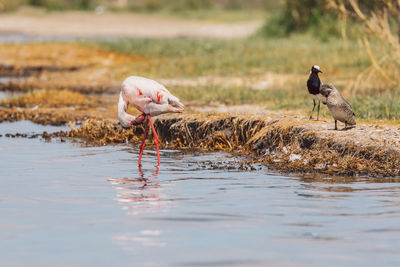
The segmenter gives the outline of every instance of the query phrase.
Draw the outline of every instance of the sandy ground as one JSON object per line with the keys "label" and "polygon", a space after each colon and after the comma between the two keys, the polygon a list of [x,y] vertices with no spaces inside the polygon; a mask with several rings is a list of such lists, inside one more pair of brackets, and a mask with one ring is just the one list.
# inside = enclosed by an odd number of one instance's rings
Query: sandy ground
{"label": "sandy ground", "polygon": [[262,24],[262,21],[253,21],[237,23],[222,23],[199,21],[192,21],[139,14],[127,13],[107,13],[101,14],[78,12],[64,12],[62,13],[47,13],[49,14],[24,13],[4,14],[0,15],[0,34],[18,34],[45,37],[95,38],[165,38],[182,37],[227,39],[232,38],[241,38],[249,36],[256,32]]}

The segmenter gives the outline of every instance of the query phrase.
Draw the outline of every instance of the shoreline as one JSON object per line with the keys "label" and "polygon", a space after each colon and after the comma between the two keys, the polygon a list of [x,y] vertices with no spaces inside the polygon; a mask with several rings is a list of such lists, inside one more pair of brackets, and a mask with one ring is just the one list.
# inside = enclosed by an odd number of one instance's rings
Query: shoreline
{"label": "shoreline", "polygon": [[[159,116],[154,119],[155,128],[160,139],[162,148],[173,149],[205,149],[211,151],[219,150],[245,154],[254,160],[265,164],[272,169],[288,172],[313,173],[347,176],[392,177],[400,176],[400,136],[396,134],[396,127],[361,124],[350,130],[344,131],[333,131],[332,121],[313,121],[291,116],[278,116],[280,117],[219,114],[194,114],[177,116]],[[60,125],[76,121],[82,121],[82,125],[67,132],[62,131],[51,134],[42,134],[42,138],[78,138],[92,144],[104,145],[116,143],[130,143],[139,144],[144,131],[142,126],[137,126],[132,129],[123,129],[116,119],[101,119],[98,115],[90,116],[80,116],[76,114],[53,116],[51,108],[47,112],[25,109],[0,109],[0,122],[7,121],[30,120],[37,123],[45,124]],[[153,142],[151,133],[147,142]]]}

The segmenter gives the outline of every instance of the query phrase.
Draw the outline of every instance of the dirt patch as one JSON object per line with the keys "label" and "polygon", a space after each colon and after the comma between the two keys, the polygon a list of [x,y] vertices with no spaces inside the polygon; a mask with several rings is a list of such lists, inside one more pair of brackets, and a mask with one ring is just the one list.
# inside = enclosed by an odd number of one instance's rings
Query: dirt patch
{"label": "dirt patch", "polygon": [[181,37],[214,38],[222,39],[233,38],[240,38],[247,37],[255,33],[262,25],[264,21],[255,21],[235,23],[223,23],[192,21],[129,13],[106,13],[101,15],[85,12],[64,12],[59,13],[23,14],[19,13],[9,14],[4,14],[0,16],[0,32],[47,37],[93,38],[166,38]]}

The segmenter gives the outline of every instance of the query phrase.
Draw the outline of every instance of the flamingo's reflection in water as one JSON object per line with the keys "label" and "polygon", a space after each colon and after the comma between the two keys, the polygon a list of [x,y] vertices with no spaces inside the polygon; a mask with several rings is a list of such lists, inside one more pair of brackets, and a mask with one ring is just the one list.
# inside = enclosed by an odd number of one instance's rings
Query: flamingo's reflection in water
{"label": "flamingo's reflection in water", "polygon": [[139,177],[135,178],[109,178],[108,180],[114,187],[117,192],[116,201],[123,205],[123,210],[126,210],[128,215],[133,215],[150,212],[161,212],[167,207],[163,204],[169,201],[163,201],[163,196],[159,181],[158,182],[159,168],[157,165],[155,171],[150,176],[146,177],[140,166],[139,169]]}
{"label": "flamingo's reflection in water", "polygon": [[[123,209],[127,211],[127,215],[136,215],[146,213],[162,212],[167,210],[166,193],[165,195],[161,193],[162,189],[158,180],[159,168],[157,165],[155,171],[147,178],[139,165],[139,178],[110,178],[109,180],[114,186],[117,192],[116,200],[123,205]],[[117,235],[113,237],[113,242],[122,248],[126,251],[130,251],[137,252],[138,247],[163,247],[167,244],[161,240],[161,231],[157,229],[150,229],[146,228],[136,232],[129,232]]]}

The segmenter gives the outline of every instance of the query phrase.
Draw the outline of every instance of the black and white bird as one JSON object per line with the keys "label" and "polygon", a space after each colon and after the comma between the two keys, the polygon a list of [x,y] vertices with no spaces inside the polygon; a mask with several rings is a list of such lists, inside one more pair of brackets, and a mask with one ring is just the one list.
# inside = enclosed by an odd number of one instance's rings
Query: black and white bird
{"label": "black and white bird", "polygon": [[316,105],[316,98],[318,101],[317,120],[319,119],[319,114],[321,97],[320,90],[322,83],[318,75],[318,73],[322,73],[319,66],[317,65],[313,65],[311,69],[310,75],[308,80],[307,81],[307,87],[309,92],[313,97],[313,108],[309,119],[311,120],[312,119],[312,115]]}
{"label": "black and white bird", "polygon": [[345,123],[345,129],[347,129],[347,125],[352,125],[352,126],[356,124],[355,119],[355,115],[350,104],[345,100],[337,89],[331,84],[323,84],[320,89],[320,94],[327,98],[322,102],[327,105],[335,121],[335,130],[337,130],[337,120],[341,121],[341,122]]}

